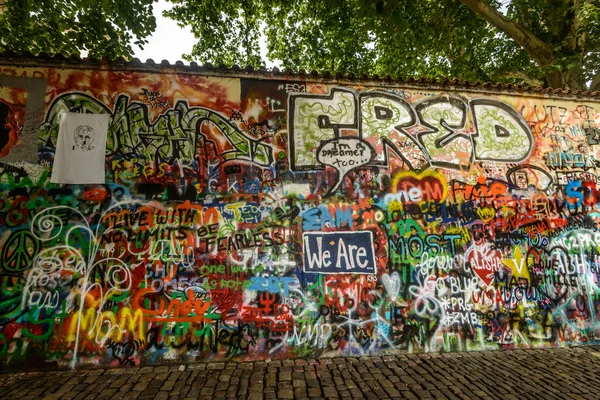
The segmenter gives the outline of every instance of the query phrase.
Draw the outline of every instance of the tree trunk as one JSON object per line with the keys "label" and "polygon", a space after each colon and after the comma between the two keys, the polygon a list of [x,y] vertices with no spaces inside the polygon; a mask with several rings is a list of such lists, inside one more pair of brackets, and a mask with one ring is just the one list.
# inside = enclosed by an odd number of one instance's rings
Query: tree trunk
{"label": "tree trunk", "polygon": [[465,5],[493,26],[503,32],[523,48],[537,63],[545,71],[545,76],[548,86],[556,88],[565,88],[565,80],[560,71],[554,70],[549,70],[555,60],[554,54],[549,46],[530,31],[516,22],[507,18],[496,9],[486,3],[482,0],[459,0]]}
{"label": "tree trunk", "polygon": [[590,88],[591,91],[600,91],[600,70],[594,78],[593,79]]}
{"label": "tree trunk", "polygon": [[573,90],[587,90],[587,83],[585,79],[583,65],[579,65],[575,66],[564,72],[564,76],[565,84],[566,88]]}
{"label": "tree trunk", "polygon": [[557,70],[550,70],[544,73],[544,74],[547,86],[549,87],[556,88],[564,88],[564,81],[563,76],[561,72]]}

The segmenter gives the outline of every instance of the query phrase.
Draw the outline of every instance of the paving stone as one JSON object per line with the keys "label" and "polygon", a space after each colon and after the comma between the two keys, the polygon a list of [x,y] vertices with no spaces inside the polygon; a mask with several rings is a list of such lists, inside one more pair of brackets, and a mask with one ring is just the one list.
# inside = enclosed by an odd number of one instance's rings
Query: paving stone
{"label": "paving stone", "polygon": [[400,396],[400,392],[394,388],[392,387],[384,387],[385,392],[391,397],[398,397]]}
{"label": "paving stone", "polygon": [[10,374],[0,375],[0,388],[5,399],[121,400],[155,398],[160,400],[193,398],[210,400],[248,398],[253,400],[279,398],[285,399],[356,398],[400,398],[434,400],[476,399],[489,400],[537,400],[542,392],[545,399],[597,400],[600,389],[600,346],[559,349],[534,349],[468,353],[412,354],[378,357],[285,360],[272,362],[214,362],[198,364],[100,370]]}
{"label": "paving stone", "polygon": [[306,379],[307,386],[310,388],[319,388],[320,386],[320,384],[318,380],[314,379],[308,379],[307,381]]}
{"label": "paving stone", "polygon": [[[322,386],[335,386],[335,383],[333,379],[326,377],[324,377],[320,379],[320,381]],[[342,381],[343,383],[343,380]]]}
{"label": "paving stone", "polygon": [[290,372],[281,372],[279,375],[279,380],[282,381],[291,381],[292,377]]}
{"label": "paving stone", "polygon": [[134,391],[132,391],[128,393],[123,397],[123,400],[131,400],[138,399],[140,392]]}
{"label": "paving stone", "polygon": [[148,386],[148,382],[139,382],[131,389],[134,391],[141,391],[139,392],[146,390],[147,386]]}
{"label": "paving stone", "polygon": [[169,392],[167,391],[159,391],[154,398],[154,400],[165,400],[169,398]]}
{"label": "paving stone", "polygon": [[[364,393],[365,398],[371,400],[379,400],[380,398],[375,393],[371,392],[368,392]],[[386,397],[387,399],[387,396]]]}
{"label": "paving stone", "polygon": [[170,391],[172,390],[176,383],[176,381],[174,380],[168,380],[170,381],[165,381],[162,385],[160,389],[162,391]]}
{"label": "paving stone", "polygon": [[277,398],[280,399],[292,399],[294,398],[294,394],[293,390],[289,389],[281,389],[277,391]]}
{"label": "paving stone", "polygon": [[101,392],[100,392],[96,398],[98,400],[107,400],[111,398],[117,391],[116,389],[105,389]]}
{"label": "paving stone", "polygon": [[153,388],[149,388],[141,392],[140,396],[139,394],[139,399],[152,399],[158,393],[158,389]]}
{"label": "paving stone", "polygon": [[277,389],[293,389],[292,383],[288,381],[284,382],[279,382],[277,386]]}
{"label": "paving stone", "polygon": [[[415,390],[414,392],[417,396],[418,398],[423,399],[429,399],[433,398],[432,394],[429,391],[425,390]],[[474,395],[473,398],[476,398]]]}
{"label": "paving stone", "polygon": [[164,381],[165,380],[153,380],[149,382],[148,387],[151,388],[159,388],[163,385]]}
{"label": "paving stone", "polygon": [[52,393],[54,394],[50,394],[43,397],[42,400],[59,400],[61,397],[61,393]]}
{"label": "paving stone", "polygon": [[214,392],[214,387],[205,387],[200,390],[200,395],[207,395],[209,396],[213,394]]}
{"label": "paving stone", "polygon": [[73,390],[80,391],[85,390],[90,386],[82,382],[82,384],[79,384],[74,387]]}
{"label": "paving stone", "polygon": [[345,385],[348,389],[357,388],[356,382],[355,384],[352,380],[346,380],[345,383]]}
{"label": "paving stone", "polygon": [[83,382],[83,383],[90,384],[96,381],[99,377],[98,375],[91,375],[93,376],[88,376]]}
{"label": "paving stone", "polygon": [[293,386],[296,388],[302,388],[306,387],[306,381],[305,381],[302,379],[294,379],[293,382]]}

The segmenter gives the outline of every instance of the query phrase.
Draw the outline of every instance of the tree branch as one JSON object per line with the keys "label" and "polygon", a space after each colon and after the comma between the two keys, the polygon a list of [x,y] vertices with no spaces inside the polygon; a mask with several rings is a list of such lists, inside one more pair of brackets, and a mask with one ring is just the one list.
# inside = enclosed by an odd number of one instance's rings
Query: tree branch
{"label": "tree branch", "polygon": [[536,78],[528,76],[526,73],[519,71],[510,71],[500,75],[500,77],[505,78],[518,79],[531,86],[542,86],[544,82]]}
{"label": "tree branch", "polygon": [[507,18],[494,8],[488,5],[482,0],[459,0],[465,5],[489,23],[509,36],[525,50],[531,56],[536,60],[540,67],[544,68],[550,65],[554,62],[554,56],[550,47],[531,32],[517,23]]}
{"label": "tree branch", "polygon": [[575,0],[573,6],[573,18],[569,28],[569,35],[567,40],[569,47],[572,52],[576,52],[579,48],[579,53],[585,53],[585,47],[587,36],[587,32],[583,31],[583,32],[580,31],[582,23],[581,18],[581,11],[589,4],[588,0],[580,1],[582,0]]}

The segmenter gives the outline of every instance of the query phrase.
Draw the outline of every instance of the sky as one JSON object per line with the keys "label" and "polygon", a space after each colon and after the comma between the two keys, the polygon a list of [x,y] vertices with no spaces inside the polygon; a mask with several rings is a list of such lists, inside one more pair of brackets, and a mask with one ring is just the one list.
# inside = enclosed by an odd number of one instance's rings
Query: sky
{"label": "sky", "polygon": [[172,63],[182,59],[182,54],[186,53],[190,53],[195,41],[194,36],[189,28],[184,29],[178,26],[176,22],[162,16],[162,11],[172,8],[172,4],[168,3],[164,0],[160,0],[153,5],[154,14],[157,24],[156,32],[148,39],[149,43],[145,45],[143,50],[134,45],[134,56],[144,62],[148,59],[152,59],[158,63],[165,59]]}
{"label": "sky", "polygon": [[[148,38],[149,43],[145,45],[143,50],[133,44],[134,52],[134,56],[144,62],[151,57],[157,64],[163,60],[167,60],[173,64],[177,61],[182,60],[182,54],[191,52],[193,46],[196,41],[190,29],[179,27],[176,22],[168,18],[162,17],[162,12],[173,7],[173,3],[167,3],[166,0],[160,0],[153,5],[153,11],[157,24],[156,30],[151,37]],[[266,59],[266,39],[263,35],[259,41],[261,54],[266,66],[269,68],[278,65]],[[202,64],[204,60],[193,60]],[[189,64],[185,60],[184,64]]]}

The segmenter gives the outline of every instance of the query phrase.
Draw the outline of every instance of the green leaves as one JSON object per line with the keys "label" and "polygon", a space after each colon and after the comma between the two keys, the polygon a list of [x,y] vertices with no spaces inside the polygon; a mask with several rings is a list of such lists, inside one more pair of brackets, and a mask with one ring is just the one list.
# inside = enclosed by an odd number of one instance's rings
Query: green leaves
{"label": "green leaves", "polygon": [[[163,13],[181,26],[190,27],[198,41],[185,58],[229,66],[233,64],[261,66],[264,62],[260,55],[261,38],[266,38],[267,57],[288,68],[362,74],[441,77],[517,83],[563,82],[562,86],[583,89],[591,82],[600,87],[600,0],[486,0],[485,4],[496,8],[506,17],[535,35],[551,49],[553,64],[541,69],[530,55],[501,31],[488,23],[457,0],[168,0],[175,6]],[[17,52],[77,54],[86,49],[91,56],[131,56],[132,44],[143,46],[157,25],[151,11],[154,0],[5,0],[0,13],[0,52],[9,50]]]}
{"label": "green leaves", "polygon": [[260,3],[252,0],[243,0],[232,2],[217,0],[173,0],[174,6],[171,10],[165,11],[164,15],[175,20],[182,26],[189,26],[199,41],[193,48],[191,54],[183,57],[188,60],[199,58],[205,61],[209,61],[217,65],[247,64],[260,65],[261,61],[258,42],[259,32],[259,23]]}
{"label": "green leaves", "polygon": [[295,70],[326,70],[345,73],[406,76],[457,77],[473,80],[503,80],[499,68],[508,60],[527,60],[521,51],[496,31],[457,0],[424,0],[417,2],[401,0],[245,0],[241,2],[226,0],[170,0],[176,7],[164,14],[183,25],[189,25],[199,41],[187,58],[215,64],[260,64],[259,43],[261,30],[267,41],[267,57]]}
{"label": "green leaves", "polygon": [[7,0],[3,5],[3,11],[0,15],[0,52],[11,51],[18,53],[30,53],[37,54],[41,52],[52,54],[79,55],[81,51],[87,50],[90,56],[115,58],[119,56],[129,57],[134,53],[130,43],[135,37],[135,44],[143,45],[156,27],[156,22],[152,12],[154,0]]}

